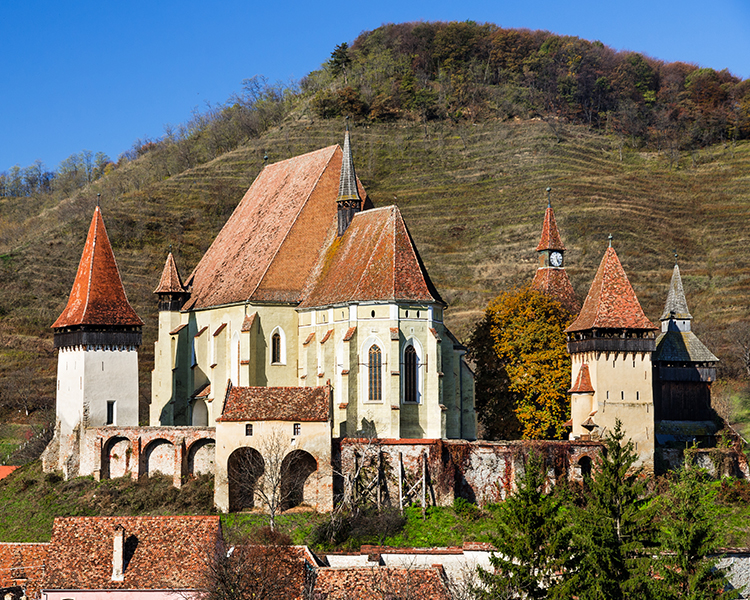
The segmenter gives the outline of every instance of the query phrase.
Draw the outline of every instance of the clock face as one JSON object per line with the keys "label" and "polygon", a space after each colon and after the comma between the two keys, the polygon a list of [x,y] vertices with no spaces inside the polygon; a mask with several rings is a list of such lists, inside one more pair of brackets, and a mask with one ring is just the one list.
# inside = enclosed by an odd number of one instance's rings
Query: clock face
{"label": "clock face", "polygon": [[556,267],[561,267],[563,263],[563,255],[559,252],[556,251],[549,254],[549,259],[551,266]]}

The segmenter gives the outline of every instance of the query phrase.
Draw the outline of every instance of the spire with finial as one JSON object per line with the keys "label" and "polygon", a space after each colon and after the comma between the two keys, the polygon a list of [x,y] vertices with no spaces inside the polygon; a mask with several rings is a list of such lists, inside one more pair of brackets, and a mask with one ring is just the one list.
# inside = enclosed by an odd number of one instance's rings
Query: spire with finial
{"label": "spire with finial", "polygon": [[359,193],[351,146],[348,119],[347,117],[345,136],[340,177],[339,191],[337,196],[338,214],[338,235],[341,236],[347,229],[354,215],[361,210],[361,206],[362,202]]}
{"label": "spire with finial", "polygon": [[173,311],[180,309],[189,296],[189,292],[184,286],[178,271],[172,251],[172,246],[170,243],[168,254],[159,283],[154,292],[159,298],[159,310]]}
{"label": "spire with finial", "polygon": [[[675,264],[664,310],[661,316],[660,321],[666,321],[671,319],[684,320],[691,320],[692,318],[688,308],[680,273],[679,266]],[[677,256],[675,252],[675,261]]]}
{"label": "spire with finial", "polygon": [[608,247],[611,248],[612,246],[613,235],[610,233],[608,236]]}

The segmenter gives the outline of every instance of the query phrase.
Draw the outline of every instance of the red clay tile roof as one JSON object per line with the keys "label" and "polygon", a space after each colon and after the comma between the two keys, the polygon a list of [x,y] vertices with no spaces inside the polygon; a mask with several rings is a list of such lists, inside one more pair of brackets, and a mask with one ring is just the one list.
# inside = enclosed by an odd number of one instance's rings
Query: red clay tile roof
{"label": "red clay tile roof", "polygon": [[257,312],[253,312],[252,314],[245,317],[241,329],[242,332],[249,332],[252,328],[253,325],[257,317]]}
{"label": "red clay tile roof", "polygon": [[216,337],[221,334],[221,332],[225,329],[227,325],[226,323],[222,323],[214,332],[212,337]]}
{"label": "red clay tile roof", "polygon": [[184,293],[187,291],[184,287],[178,271],[176,265],[172,252],[170,251],[167,257],[160,281],[153,293]]}
{"label": "red clay tile roof", "polygon": [[303,345],[308,345],[315,337],[315,332],[311,332],[303,343]]}
{"label": "red clay tile roof", "polygon": [[17,586],[24,588],[28,598],[37,598],[40,594],[45,571],[45,566],[47,562],[50,543],[0,543],[0,588],[5,588]]}
{"label": "red clay tile roof", "polygon": [[[193,589],[199,586],[204,571],[207,552],[219,542],[221,533],[219,516],[179,517],[72,517],[55,519],[49,553],[55,559],[50,561],[44,588],[72,590],[83,589],[97,590],[114,589]],[[112,581],[114,530],[119,525],[124,528],[126,566],[123,581]]]}
{"label": "red clay tile roof", "polygon": [[584,363],[580,367],[576,381],[568,393],[593,393],[594,391],[591,381],[588,364]]}
{"label": "red clay tile roof", "polygon": [[356,326],[349,328],[344,336],[343,341],[347,342],[351,341],[351,340],[356,332]]}
{"label": "red clay tile roof", "polygon": [[609,247],[605,253],[578,318],[565,331],[572,332],[593,329],[619,329],[652,330],[657,328],[646,318],[614,249]]}
{"label": "red clay tile roof", "polygon": [[412,598],[422,600],[449,600],[451,597],[443,577],[443,570],[439,567],[417,567],[413,568],[393,567],[351,567],[347,568],[317,568],[314,590],[314,597],[323,600],[379,600],[383,598]]}
{"label": "red clay tile roof", "polygon": [[222,414],[218,420],[223,422],[279,420],[283,421],[324,422],[329,420],[330,410],[330,390],[329,386],[311,387],[242,387],[236,386],[228,388]]}
{"label": "red clay tile roof", "polygon": [[[337,209],[336,201],[342,160],[342,149],[337,145],[266,166],[255,180],[188,280],[192,296],[182,309],[187,310],[248,301],[297,302],[325,244],[335,234]],[[360,187],[360,194],[368,206],[365,190]]]}
{"label": "red clay tile roof", "polygon": [[542,232],[541,239],[536,249],[537,251],[548,250],[566,250],[561,239],[556,223],[554,213],[550,205],[548,206],[545,213]]}
{"label": "red clay tile roof", "polygon": [[542,267],[537,270],[531,285],[531,288],[557,300],[572,314],[576,314],[580,310],[580,306],[566,271],[562,268]]}
{"label": "red clay tile roof", "polygon": [[129,303],[127,299],[99,207],[97,206],[94,212],[73,286],[65,309],[52,326],[58,328],[82,325],[117,326],[140,326],[144,324]]}
{"label": "red clay tile roof", "polygon": [[0,465],[0,480],[11,474],[14,470],[18,468],[18,466],[12,466]]}
{"label": "red clay tile roof", "polygon": [[174,329],[169,332],[169,335],[175,335],[180,333],[184,328],[188,327],[188,324],[181,324]]}
{"label": "red clay tile roof", "polygon": [[429,278],[398,208],[395,205],[361,212],[356,214],[345,234],[332,242],[318,267],[319,272],[300,307],[314,307],[349,302],[374,300],[389,301],[406,300],[444,303]]}
{"label": "red clay tile roof", "polygon": [[324,344],[331,336],[332,335],[334,330],[332,329],[328,329],[323,338],[321,339],[320,344]]}

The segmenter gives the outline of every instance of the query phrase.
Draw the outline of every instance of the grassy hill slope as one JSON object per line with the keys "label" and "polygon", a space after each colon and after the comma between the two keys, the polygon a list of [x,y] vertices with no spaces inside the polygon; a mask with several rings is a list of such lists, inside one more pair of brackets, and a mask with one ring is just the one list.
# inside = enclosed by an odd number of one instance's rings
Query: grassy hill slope
{"label": "grassy hill slope", "polygon": [[[552,186],[552,203],[567,250],[566,265],[576,291],[583,299],[612,232],[616,250],[649,317],[657,321],[665,300],[676,250],[697,332],[723,360],[727,374],[736,375],[739,368],[729,326],[748,317],[750,278],[745,256],[750,220],[750,143],[715,147],[684,156],[676,169],[656,153],[627,153],[621,161],[616,141],[579,126],[533,120],[454,125],[447,122],[355,125],[352,135],[357,170],[376,206],[398,204],[434,281],[450,306],[447,323],[464,341],[488,300],[505,288],[530,281],[536,267],[535,250],[546,205],[545,187]],[[343,122],[313,119],[299,113],[260,138],[213,161],[170,177],[158,171],[157,160],[146,155],[129,163],[72,198],[48,206],[42,200],[6,199],[0,203],[0,372],[48,399],[54,397],[55,356],[49,326],[64,307],[73,280],[97,194],[101,191],[104,216],[130,301],[146,322],[141,358],[141,398],[148,400],[157,313],[153,294],[168,247],[172,243],[183,278],[189,274],[262,166],[264,153],[272,162],[343,141]]]}

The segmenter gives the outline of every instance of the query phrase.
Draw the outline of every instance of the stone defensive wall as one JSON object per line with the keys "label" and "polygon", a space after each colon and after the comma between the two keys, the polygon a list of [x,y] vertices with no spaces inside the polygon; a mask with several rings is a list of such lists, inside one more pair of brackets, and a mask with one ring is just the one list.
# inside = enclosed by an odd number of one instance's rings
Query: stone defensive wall
{"label": "stone defensive wall", "polygon": [[334,447],[334,487],[337,497],[376,504],[380,506],[437,505],[451,505],[456,498],[463,498],[482,506],[502,500],[513,491],[516,477],[523,472],[525,462],[531,453],[536,452],[545,458],[549,484],[553,485],[563,479],[570,481],[582,481],[583,475],[590,472],[597,456],[602,452],[602,444],[594,441],[504,441],[499,442],[450,440],[364,439],[343,438]]}
{"label": "stone defensive wall", "polygon": [[108,479],[130,475],[134,480],[159,472],[173,478],[173,484],[179,488],[185,479],[191,476],[214,473],[215,447],[215,428],[203,427],[107,427],[86,429],[82,436],[79,475],[92,475],[97,479]]}

